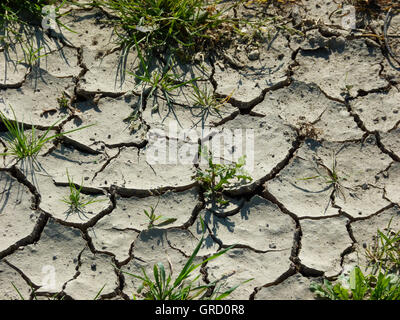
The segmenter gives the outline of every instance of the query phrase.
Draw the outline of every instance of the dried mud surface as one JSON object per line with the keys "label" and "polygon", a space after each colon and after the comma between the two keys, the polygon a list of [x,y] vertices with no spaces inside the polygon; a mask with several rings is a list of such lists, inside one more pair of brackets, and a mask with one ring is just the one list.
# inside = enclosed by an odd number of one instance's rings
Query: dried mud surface
{"label": "dried mud surface", "polygon": [[[62,120],[54,130],[65,131],[91,124],[95,126],[68,135],[45,148],[37,158],[41,169],[33,170],[29,163],[17,163],[7,156],[0,159],[0,299],[19,299],[11,283],[28,297],[34,287],[37,297],[52,297],[55,293],[68,299],[92,299],[102,287],[100,299],[129,299],[141,283],[122,271],[136,274],[158,262],[171,267],[175,275],[184,264],[201,237],[200,217],[206,222],[206,240],[199,253],[198,261],[232,244],[237,246],[217,259],[209,262],[199,270],[203,283],[225,278],[224,289],[254,277],[231,294],[230,299],[314,299],[308,288],[311,282],[326,277],[332,279],[349,270],[351,265],[364,263],[361,252],[364,245],[393,218],[392,226],[400,227],[400,66],[391,61],[380,42],[343,28],[329,13],[335,9],[334,2],[304,1],[299,10],[287,9],[287,18],[304,33],[292,35],[278,30],[273,38],[254,48],[235,41],[199,63],[183,66],[189,76],[202,75],[202,84],[220,97],[231,97],[216,113],[202,114],[192,111],[186,88],[175,94],[174,112],[169,112],[165,99],[160,95],[148,99],[135,85],[134,77],[121,74],[120,49],[111,28],[102,22],[108,16],[99,9],[66,8],[71,11],[63,22],[78,33],[35,33],[47,53],[34,68],[15,63],[21,54],[18,48],[7,57],[1,49],[0,57],[0,110],[7,113],[11,104],[19,120],[44,130],[57,120]],[[253,182],[228,190],[225,195],[232,201],[225,210],[215,211],[208,206],[202,191],[192,178],[196,168],[192,164],[176,165],[149,164],[145,159],[150,129],[166,129],[168,122],[177,120],[186,128],[200,129],[202,125],[214,129],[217,135],[228,129],[253,128],[255,145]],[[85,199],[103,200],[88,206],[85,218],[68,212],[68,205],[59,200],[69,195],[66,168],[76,183],[83,181]],[[302,179],[316,175],[317,162],[331,167],[333,151],[336,155],[338,175],[345,178],[340,190],[336,190],[322,178]],[[148,220],[142,211],[157,206],[157,213],[175,219],[173,223],[147,230]],[[51,265],[55,271],[55,283],[51,291],[43,286],[43,269]],[[129,71],[139,67],[134,49],[125,62]],[[182,141],[167,133],[165,139],[186,147],[199,141]],[[236,15],[257,15],[257,7],[242,7]],[[139,114],[134,131],[126,120],[133,112]],[[57,99],[64,95],[72,107],[59,109]],[[0,126],[0,152],[4,149],[5,128]],[[378,17],[373,23],[382,28],[382,19]],[[322,166],[318,166],[320,175],[327,175]],[[159,112],[152,112],[155,104]]]}

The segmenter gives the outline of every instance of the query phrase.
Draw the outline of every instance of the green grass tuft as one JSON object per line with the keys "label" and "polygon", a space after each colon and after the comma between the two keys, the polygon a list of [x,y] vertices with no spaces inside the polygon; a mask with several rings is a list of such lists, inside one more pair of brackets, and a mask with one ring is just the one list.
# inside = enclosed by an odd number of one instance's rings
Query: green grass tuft
{"label": "green grass tuft", "polygon": [[75,212],[80,213],[86,218],[88,217],[85,215],[84,208],[89,205],[97,202],[106,201],[104,200],[90,200],[84,201],[81,195],[81,193],[83,186],[83,178],[80,186],[78,189],[77,187],[69,175],[68,170],[66,170],[70,193],[68,197],[64,197],[61,201],[69,205],[70,209],[67,214],[67,218],[71,212]]}
{"label": "green grass tuft", "polygon": [[222,16],[229,8],[221,10],[217,10],[215,5],[220,1],[213,2],[202,0],[183,0],[179,1],[173,0],[102,0],[96,2],[98,6],[103,6],[112,10],[120,19],[118,26],[126,32],[119,34],[122,42],[129,47],[133,47],[136,38],[139,43],[145,42],[148,48],[153,48],[168,45],[181,45],[185,47],[191,47],[195,45],[197,41],[207,38],[207,32],[214,30],[227,20]]}
{"label": "green grass tuft", "polygon": [[5,138],[8,151],[0,154],[0,156],[14,156],[20,159],[31,158],[35,159],[40,151],[46,143],[70,133],[92,126],[90,125],[68,131],[55,134],[49,136],[50,131],[60,122],[64,119],[61,119],[52,124],[41,136],[38,136],[36,132],[35,126],[33,125],[30,133],[26,132],[23,124],[18,122],[14,110],[10,107],[14,117],[14,121],[9,120],[4,113],[0,111],[0,123],[4,124],[8,131]]}

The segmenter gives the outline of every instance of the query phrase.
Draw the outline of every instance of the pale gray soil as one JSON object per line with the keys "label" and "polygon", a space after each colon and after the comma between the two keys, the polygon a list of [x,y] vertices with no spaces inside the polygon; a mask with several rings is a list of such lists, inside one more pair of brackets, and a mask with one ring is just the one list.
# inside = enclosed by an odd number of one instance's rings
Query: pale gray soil
{"label": "pale gray soil", "polygon": [[[187,79],[201,76],[198,85],[219,97],[231,97],[216,110],[203,111],[192,104],[189,85],[173,92],[173,111],[160,91],[146,99],[147,88],[137,87],[134,77],[123,70],[135,71],[140,63],[134,49],[122,65],[116,36],[112,28],[104,23],[108,16],[99,10],[73,8],[63,22],[78,33],[66,31],[46,34],[37,30],[35,36],[47,54],[32,68],[16,62],[24,57],[18,46],[6,57],[4,48],[0,48],[0,109],[13,119],[9,106],[13,107],[19,120],[29,127],[33,124],[42,131],[62,119],[53,129],[64,132],[87,125],[93,126],[46,145],[37,158],[40,168],[35,169],[8,156],[0,158],[0,299],[19,299],[13,283],[24,296],[33,298],[31,285],[39,297],[49,297],[58,293],[68,299],[93,299],[102,286],[101,299],[130,299],[141,282],[121,271],[140,275],[142,266],[151,274],[154,263],[162,262],[176,276],[201,238],[201,217],[206,225],[206,239],[196,262],[232,244],[237,246],[196,271],[202,283],[224,278],[222,288],[226,289],[253,277],[230,295],[230,299],[315,299],[309,289],[310,283],[326,277],[333,280],[357,264],[366,268],[363,247],[371,243],[377,229],[384,229],[392,218],[392,225],[397,231],[400,224],[400,66],[386,55],[383,44],[372,37],[360,36],[369,31],[369,22],[377,32],[382,32],[382,15],[373,21],[361,21],[358,30],[352,32],[340,26],[340,18],[329,15],[338,6],[332,1],[304,0],[296,10],[290,7],[281,12],[303,35],[273,30],[270,41],[266,37],[255,46],[234,38],[229,45],[210,54],[196,56],[191,64],[175,66]],[[170,122],[199,132],[204,127],[213,129],[214,140],[227,130],[254,129],[254,167],[251,183],[227,189],[223,197],[231,201],[226,208],[212,208],[193,177],[196,171],[195,165],[149,164],[144,154],[149,148],[149,132],[153,129],[165,130],[161,139],[180,147],[197,148],[198,139],[180,137],[166,131]],[[84,216],[69,211],[69,206],[60,200],[70,195],[66,169],[76,184],[83,185],[84,200],[102,200],[86,206]],[[327,168],[332,167],[332,152],[336,155],[338,177],[344,178],[337,190],[323,178],[304,179],[318,175],[328,176]],[[156,206],[156,214],[175,220],[170,224],[148,230],[148,218],[143,213]],[[51,290],[43,286],[44,268],[51,266],[55,272],[55,283]],[[260,7],[240,7],[237,17],[260,15]],[[5,126],[0,126],[0,152],[4,151]],[[70,108],[60,108],[57,100],[63,96],[69,101]],[[137,115],[132,123],[126,120],[133,114]]]}

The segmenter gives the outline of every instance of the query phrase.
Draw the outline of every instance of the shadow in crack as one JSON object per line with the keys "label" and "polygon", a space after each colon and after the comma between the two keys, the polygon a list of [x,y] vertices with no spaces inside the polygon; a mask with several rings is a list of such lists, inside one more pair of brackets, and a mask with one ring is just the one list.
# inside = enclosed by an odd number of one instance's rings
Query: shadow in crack
{"label": "shadow in crack", "polygon": [[216,237],[218,233],[218,230],[222,227],[226,228],[229,232],[233,233],[234,232],[235,224],[234,222],[230,221],[229,217],[224,218],[220,218],[216,217],[213,213],[207,210],[204,215],[203,219],[206,226],[211,227],[211,231]]}
{"label": "shadow in crack", "polygon": [[10,197],[10,192],[12,188],[13,182],[12,178],[6,173],[4,172],[0,172],[0,214],[4,212],[5,207],[6,207]]}
{"label": "shadow in crack", "polygon": [[313,194],[323,193],[332,188],[334,186],[331,184],[319,190],[316,190],[316,191],[303,188],[291,182],[288,183],[293,186],[295,188],[304,192],[309,193],[315,193]]}
{"label": "shadow in crack", "polygon": [[322,143],[318,141],[311,139],[307,138],[305,141],[305,143],[310,149],[310,150],[315,152],[320,148],[322,147]]}
{"label": "shadow in crack", "polygon": [[[46,156],[53,158],[55,158],[55,160],[64,161],[67,163],[72,164],[77,164],[81,166],[92,164],[93,164],[94,159],[93,159],[92,155],[89,154],[81,151],[72,147],[68,147],[62,144],[61,144],[49,154]],[[78,159],[73,159],[75,153],[81,156],[82,156],[82,158]],[[86,156],[89,160],[85,161],[81,159]],[[66,163],[62,165],[66,167]]]}
{"label": "shadow in crack", "polygon": [[166,230],[163,229],[151,228],[152,229],[142,230],[139,236],[140,241],[145,242],[143,243],[150,242],[156,242],[156,246],[163,247],[166,239]]}
{"label": "shadow in crack", "polygon": [[10,205],[9,209],[15,209],[17,205],[21,204],[25,197],[24,196],[27,190],[25,186],[14,178],[5,172],[0,172],[0,214],[2,214],[9,203],[11,194],[13,198],[14,203],[11,203],[12,207]]}
{"label": "shadow in crack", "polygon": [[71,228],[66,227],[60,224],[55,220],[51,218],[50,218],[47,223],[44,229],[43,230],[43,234],[44,234],[49,238],[56,242],[62,242],[66,243],[70,242],[72,238],[81,237],[81,232],[79,229]]}
{"label": "shadow in crack", "polygon": [[305,50],[301,50],[300,53],[302,56],[307,57],[311,57],[316,58],[323,59],[328,62],[332,53],[330,50],[325,47],[321,48],[309,51]]}
{"label": "shadow in crack", "polygon": [[[210,248],[214,246],[215,245],[215,241],[213,240],[211,235],[209,234],[206,235],[204,239],[203,246],[206,248]],[[200,221],[197,220],[195,223],[196,223],[196,235],[202,235],[203,233],[202,227]]]}

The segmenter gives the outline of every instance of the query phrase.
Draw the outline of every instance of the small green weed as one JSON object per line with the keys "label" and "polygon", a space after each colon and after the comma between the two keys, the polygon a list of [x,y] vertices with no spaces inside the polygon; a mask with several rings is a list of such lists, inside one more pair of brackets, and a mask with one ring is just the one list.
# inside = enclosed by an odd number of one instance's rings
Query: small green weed
{"label": "small green weed", "polygon": [[325,169],[328,174],[329,175],[324,175],[319,172],[318,168],[316,168],[318,175],[299,179],[300,180],[307,180],[319,178],[323,178],[326,184],[328,184],[333,187],[334,191],[334,193],[340,195],[338,196],[342,196],[344,201],[346,200],[345,195],[343,191],[343,188],[349,189],[348,187],[344,187],[340,182],[348,180],[344,177],[339,177],[337,170],[337,162],[335,153],[332,150],[332,164],[330,168],[325,165],[322,161],[318,160],[316,161],[317,165]]}
{"label": "small green weed", "polygon": [[229,165],[214,163],[213,160],[212,154],[208,152],[206,148],[204,148],[199,153],[207,160],[208,168],[204,169],[198,168],[195,180],[199,182],[205,191],[205,195],[210,198],[214,202],[216,202],[221,205],[227,204],[227,201],[222,199],[222,190],[232,184],[232,182],[245,181],[252,181],[252,178],[244,171],[243,167],[245,164],[245,156],[242,156],[237,163],[227,164]]}
{"label": "small green weed", "polygon": [[190,97],[195,107],[197,106],[203,108],[201,109],[206,109],[210,110],[210,109],[218,111],[223,105],[225,103],[229,101],[232,96],[234,92],[233,90],[230,95],[222,99],[217,98],[214,93],[209,90],[208,90],[206,86],[204,89],[201,89],[194,83],[191,84],[192,89],[192,93]]}
{"label": "small green weed", "polygon": [[63,202],[69,205],[70,209],[67,215],[67,218],[71,211],[72,212],[76,212],[81,213],[85,218],[89,218],[85,215],[84,208],[87,206],[94,203],[104,201],[106,200],[92,200],[84,201],[82,198],[81,193],[83,186],[83,177],[82,180],[81,185],[78,189],[76,186],[72,179],[71,179],[67,170],[66,172],[69,186],[70,192],[69,196],[61,200]]}
{"label": "small green weed", "polygon": [[[163,226],[174,222],[178,219],[174,218],[163,218],[162,214],[157,216],[155,213],[156,208],[158,207],[159,201],[158,201],[155,207],[151,206],[150,207],[150,214],[148,211],[144,209],[144,212],[146,216],[147,216],[149,220],[148,229],[150,229],[154,227]],[[164,221],[162,221],[157,224],[154,223],[159,220],[161,219]]]}
{"label": "small green weed", "polygon": [[45,144],[55,139],[76,131],[84,129],[93,125],[84,126],[79,128],[49,136],[50,131],[63,119],[61,119],[52,124],[41,136],[37,136],[35,126],[32,126],[31,132],[29,135],[24,129],[24,125],[19,123],[12,107],[10,106],[12,112],[14,116],[14,121],[8,120],[4,113],[0,111],[0,120],[6,127],[8,131],[5,138],[7,146],[8,152],[0,153],[0,156],[8,155],[17,157],[18,159],[31,158],[36,158],[39,152]]}
{"label": "small green weed", "polygon": [[[149,54],[144,55],[140,46],[134,36],[134,42],[140,63],[138,70],[134,73],[127,71],[127,73],[135,77],[137,82],[136,88],[142,85],[143,92],[148,91],[144,94],[148,100],[153,96],[160,92],[162,97],[164,98],[169,108],[173,109],[173,104],[174,100],[172,95],[174,91],[191,83],[195,82],[199,78],[195,78],[185,81],[181,81],[181,76],[173,72],[173,67],[176,62],[172,55],[168,56],[164,66],[161,70],[157,69],[150,71],[151,60],[146,57],[152,56]],[[137,108],[124,120],[129,122],[130,130],[134,132],[139,130],[143,124],[139,108]],[[158,103],[156,103],[152,109],[152,113],[158,112]],[[142,95],[140,99],[140,104],[142,104]]]}
{"label": "small green weed", "polygon": [[197,126],[201,121],[203,126],[208,116],[212,115],[217,117],[222,118],[221,109],[224,103],[228,102],[231,97],[233,92],[228,96],[224,98],[217,98],[214,93],[205,86],[204,85],[204,89],[200,89],[196,83],[191,83],[192,92],[189,98],[192,102],[191,112],[194,116],[199,119],[193,126]]}
{"label": "small green weed", "polygon": [[351,95],[351,90],[354,86],[355,85],[348,84],[347,80],[348,74],[349,73],[346,73],[345,80],[344,79],[345,84],[344,87],[341,88],[342,91],[341,96],[346,97],[344,98],[349,98]]}
{"label": "small green weed", "polygon": [[353,85],[347,85],[349,84],[345,85],[346,86],[340,89],[343,91],[342,96],[349,97],[350,95],[350,93],[351,89],[355,86]]}
{"label": "small green weed", "polygon": [[68,109],[69,105],[69,101],[66,96],[65,93],[62,93],[61,97],[57,98],[57,101],[60,109]]}

